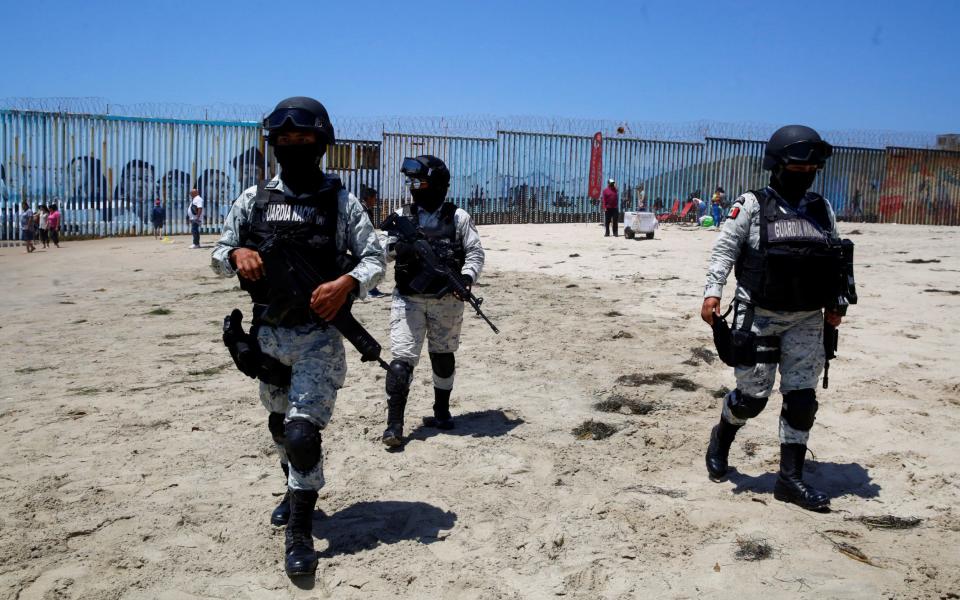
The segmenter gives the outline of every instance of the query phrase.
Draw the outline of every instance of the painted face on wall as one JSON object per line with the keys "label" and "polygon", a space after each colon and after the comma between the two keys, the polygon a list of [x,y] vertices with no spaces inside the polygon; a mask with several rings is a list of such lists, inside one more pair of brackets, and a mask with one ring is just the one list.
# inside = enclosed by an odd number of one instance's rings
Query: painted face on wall
{"label": "painted face on wall", "polygon": [[238,177],[242,190],[257,184],[264,179],[264,171],[261,164],[253,165],[242,165],[238,170]]}
{"label": "painted face on wall", "polygon": [[137,200],[148,198],[153,187],[153,183],[155,179],[154,168],[146,163],[141,163],[138,167],[133,169],[130,175],[130,181],[132,188],[132,193]]}
{"label": "painted face on wall", "polygon": [[67,174],[69,187],[72,191],[72,199],[79,202],[103,199],[105,186],[100,170],[100,160],[90,157],[76,157],[70,163]]}
{"label": "painted face on wall", "polygon": [[223,171],[210,169],[206,171],[198,184],[198,188],[205,201],[216,202],[222,202],[227,200],[230,195],[230,178]]}
{"label": "painted face on wall", "polygon": [[112,221],[112,207],[106,202],[107,192],[107,186],[106,179],[102,173],[100,160],[89,156],[82,156],[72,159],[66,170],[68,194],[66,198],[68,205],[77,210],[93,209],[91,213],[86,213],[92,221]]}
{"label": "painted face on wall", "polygon": [[233,198],[232,193],[232,183],[229,176],[222,171],[214,169],[207,169],[199,179],[196,186],[204,200],[205,205],[209,206],[209,214],[213,214],[218,206],[221,217],[225,216],[228,211]]}
{"label": "painted face on wall", "polygon": [[251,147],[233,159],[232,164],[236,171],[238,182],[242,190],[255,185],[264,179],[263,156],[259,149]]}
{"label": "painted face on wall", "polygon": [[165,204],[170,204],[179,202],[183,202],[188,198],[191,187],[190,177],[188,173],[175,169],[169,171],[158,180],[156,194]]}
{"label": "painted face on wall", "polygon": [[134,160],[127,163],[123,169],[116,192],[117,199],[120,204],[120,213],[126,213],[135,214],[139,220],[145,221],[149,213],[149,205],[152,204],[154,173],[153,165],[141,160]]}

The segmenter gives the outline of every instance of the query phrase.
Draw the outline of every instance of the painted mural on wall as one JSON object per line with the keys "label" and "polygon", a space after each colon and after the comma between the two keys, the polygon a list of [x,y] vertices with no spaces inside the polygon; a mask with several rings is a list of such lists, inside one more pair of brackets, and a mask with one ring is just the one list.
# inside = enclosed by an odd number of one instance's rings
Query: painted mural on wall
{"label": "painted mural on wall", "polygon": [[[17,239],[16,225],[20,202],[60,204],[67,235],[119,235],[147,232],[150,209],[157,198],[166,207],[168,232],[187,233],[186,212],[190,190],[197,187],[206,202],[204,233],[216,233],[239,192],[275,172],[257,124],[174,121],[101,116],[0,111],[0,240]],[[404,156],[430,153],[446,160],[452,171],[449,199],[473,213],[479,223],[576,222],[596,220],[600,208],[587,196],[590,136],[500,131],[495,139],[384,133],[379,141],[342,141],[327,151],[321,167],[341,176],[347,189],[358,195],[362,189],[374,189],[386,211],[410,200],[398,167]],[[839,147],[816,181],[814,189],[828,198],[842,220],[960,225],[960,152],[895,148],[879,149]],[[763,141],[707,138],[702,142],[669,142],[609,137],[603,147],[604,177],[617,180],[623,209],[668,212],[721,186],[730,198],[765,184],[769,175],[760,169]]]}
{"label": "painted mural on wall", "polygon": [[[10,230],[23,199],[32,205],[58,203],[64,216],[64,233],[90,235],[136,234],[147,230],[151,209],[156,198],[166,207],[168,232],[186,232],[186,209],[192,188],[198,188],[206,203],[204,231],[216,231],[243,184],[263,174],[265,165],[259,128],[250,124],[165,121],[117,117],[0,111],[0,164],[3,168],[3,229]],[[0,233],[11,240],[10,231]]]}
{"label": "painted mural on wall", "polygon": [[[261,152],[254,147],[235,157],[234,162],[237,166],[232,174],[216,168],[203,169],[195,179],[189,170],[174,168],[160,173],[153,164],[143,159],[130,160],[122,166],[117,184],[112,187],[107,183],[109,170],[105,170],[100,159],[89,156],[72,157],[67,167],[68,172],[64,178],[68,183],[66,189],[57,187],[40,190],[39,197],[51,199],[60,198],[65,211],[65,223],[118,223],[117,231],[147,225],[154,200],[159,199],[168,209],[168,220],[175,217],[178,211],[184,214],[191,189],[197,189],[208,205],[217,208],[207,216],[211,222],[225,215],[230,205],[249,178],[263,172]],[[261,162],[260,168],[253,168],[241,162],[248,155]],[[17,199],[28,199],[31,194],[27,192]]]}
{"label": "painted mural on wall", "polygon": [[886,167],[878,209],[880,220],[886,222],[959,225],[960,221],[960,153],[937,151],[922,151],[900,148],[891,148],[887,150]]}

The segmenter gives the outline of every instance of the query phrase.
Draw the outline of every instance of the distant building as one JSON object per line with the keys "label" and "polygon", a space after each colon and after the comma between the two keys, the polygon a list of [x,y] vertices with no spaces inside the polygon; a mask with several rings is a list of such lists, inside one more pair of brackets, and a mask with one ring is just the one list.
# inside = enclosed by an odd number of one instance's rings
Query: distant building
{"label": "distant building", "polygon": [[953,151],[960,151],[960,134],[943,134],[937,136],[937,149]]}

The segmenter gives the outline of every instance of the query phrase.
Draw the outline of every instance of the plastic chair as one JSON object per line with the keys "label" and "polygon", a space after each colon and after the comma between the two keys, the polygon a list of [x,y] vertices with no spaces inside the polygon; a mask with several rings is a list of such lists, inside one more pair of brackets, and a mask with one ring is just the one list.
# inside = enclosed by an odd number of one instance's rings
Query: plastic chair
{"label": "plastic chair", "polygon": [[668,222],[673,220],[676,218],[680,203],[678,199],[674,203],[672,210],[668,213],[662,213],[655,216],[659,222]]}

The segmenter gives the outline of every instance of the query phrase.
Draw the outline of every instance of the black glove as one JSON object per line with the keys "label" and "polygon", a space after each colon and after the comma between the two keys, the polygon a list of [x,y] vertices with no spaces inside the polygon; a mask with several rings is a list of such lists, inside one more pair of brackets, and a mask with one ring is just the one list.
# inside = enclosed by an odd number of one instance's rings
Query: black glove
{"label": "black glove", "polygon": [[470,275],[461,273],[457,275],[468,293],[468,294],[462,294],[456,291],[453,292],[454,297],[461,301],[466,301],[473,283],[473,279]]}

